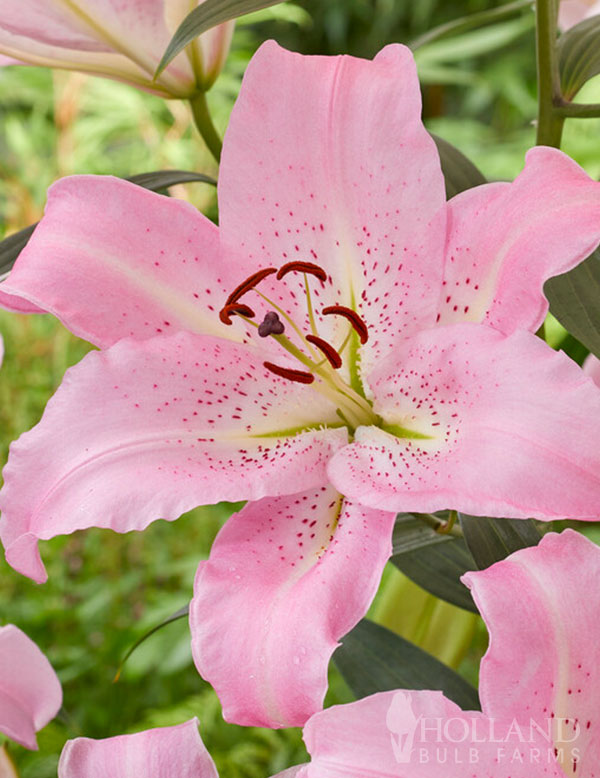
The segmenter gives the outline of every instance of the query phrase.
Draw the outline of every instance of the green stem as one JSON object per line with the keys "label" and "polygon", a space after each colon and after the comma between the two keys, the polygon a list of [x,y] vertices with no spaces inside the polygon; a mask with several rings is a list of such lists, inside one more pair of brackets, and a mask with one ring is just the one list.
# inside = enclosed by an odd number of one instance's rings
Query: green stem
{"label": "green stem", "polygon": [[546,145],[560,148],[564,121],[564,117],[558,109],[562,101],[558,63],[556,55],[557,20],[557,5],[556,0],[536,0],[536,39],[538,94],[537,145]]}
{"label": "green stem", "polygon": [[566,118],[600,118],[600,103],[593,104],[573,103],[563,100],[556,108],[557,113]]}
{"label": "green stem", "polygon": [[441,534],[451,534],[454,527],[458,518],[458,514],[456,510],[450,510],[448,520],[439,527],[438,527],[436,531]]}
{"label": "green stem", "polygon": [[[412,515],[433,529],[437,532],[447,527],[447,523],[432,514],[426,513],[412,513]],[[449,528],[443,530],[443,534],[448,534],[457,537],[463,537],[462,528],[458,525],[454,524]]]}
{"label": "green stem", "polygon": [[196,126],[208,148],[217,162],[220,162],[222,143],[221,139],[215,128],[207,104],[205,92],[200,92],[189,99],[190,105]]}

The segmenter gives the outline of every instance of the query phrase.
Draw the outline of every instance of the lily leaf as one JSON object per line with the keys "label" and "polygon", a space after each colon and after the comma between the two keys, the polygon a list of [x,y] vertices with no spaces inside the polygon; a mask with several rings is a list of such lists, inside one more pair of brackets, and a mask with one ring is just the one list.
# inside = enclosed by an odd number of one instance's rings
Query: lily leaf
{"label": "lily leaf", "polygon": [[453,144],[432,133],[432,137],[436,144],[440,159],[446,187],[446,198],[450,199],[461,192],[473,187],[486,183],[486,179],[476,166],[457,148]]}
{"label": "lily leaf", "polygon": [[515,1],[476,13],[472,13],[441,25],[430,30],[410,43],[410,48],[414,51],[435,41],[474,29],[479,29],[485,25],[495,23],[528,10],[533,6],[535,0],[515,0]]}
{"label": "lily leaf", "polygon": [[[215,179],[204,174],[180,170],[163,170],[134,175],[126,180],[153,191],[159,191],[180,183],[203,182],[213,185],[217,183]],[[33,233],[37,224],[33,224],[10,236],[0,242],[0,281],[4,278],[12,268],[18,257]]]}
{"label": "lily leaf", "polygon": [[581,22],[568,30],[560,36],[557,46],[562,93],[567,100],[571,100],[588,80],[600,73],[600,16],[596,15]]}
{"label": "lily leaf", "polygon": [[249,13],[278,4],[281,0],[204,0],[204,2],[192,11],[181,23],[172,38],[158,66],[155,76],[156,79],[168,65],[192,40],[213,27]]}
{"label": "lily leaf", "polygon": [[29,240],[37,224],[33,224],[11,235],[0,242],[0,279],[11,270],[18,256]]}
{"label": "lily leaf", "polygon": [[459,514],[459,519],[464,533],[465,541],[479,569],[484,569],[495,563],[504,559],[512,553],[526,547],[537,545],[541,539],[542,535],[535,522],[531,520],[507,519],[498,518],[476,517],[463,514]]}
{"label": "lily leaf", "polygon": [[431,655],[387,629],[364,618],[351,632],[342,639],[342,644],[334,654],[334,662],[351,689],[359,699],[378,692],[398,689],[419,690],[440,690],[464,710],[481,710],[477,691],[459,675]]}
{"label": "lily leaf", "polygon": [[205,183],[216,186],[217,182],[213,177],[200,173],[190,171],[178,170],[163,170],[139,174],[127,178],[126,180],[150,190],[155,191],[168,188],[177,184],[198,182]]}
{"label": "lily leaf", "polygon": [[550,311],[567,330],[594,354],[600,358],[600,250],[596,250],[590,257],[567,273],[548,280],[543,289],[550,303]]}
{"label": "lily leaf", "polygon": [[417,518],[409,514],[400,514],[396,521],[393,536],[393,553],[390,561],[416,584],[437,597],[467,610],[479,613],[469,591],[460,581],[460,577],[467,571],[478,568],[463,539],[452,535],[440,534]]}

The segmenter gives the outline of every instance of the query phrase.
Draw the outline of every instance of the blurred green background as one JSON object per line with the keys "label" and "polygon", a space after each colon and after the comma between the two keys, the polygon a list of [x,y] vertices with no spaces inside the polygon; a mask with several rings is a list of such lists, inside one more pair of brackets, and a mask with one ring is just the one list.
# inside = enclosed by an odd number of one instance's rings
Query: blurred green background
{"label": "blurred green background", "polygon": [[[207,556],[214,535],[233,508],[229,506],[195,510],[172,525],[159,520],[144,532],[120,536],[107,531],[88,531],[42,544],[50,582],[39,588],[0,562],[1,623],[17,623],[48,653],[64,684],[65,713],[39,735],[40,754],[31,754],[12,744],[8,747],[24,778],[51,778],[65,739],[82,734],[100,738],[157,725],[178,723],[196,714],[201,719],[203,736],[223,776],[267,776],[304,758],[299,731],[248,730],[223,724],[217,699],[192,668],[186,620],[177,621],[152,637],[129,659],[119,683],[112,683],[120,658],[137,637],[188,602],[198,560]],[[215,166],[191,125],[187,105],[143,94],[126,85],[70,73],[16,67],[0,69],[0,238],[41,218],[47,187],[59,176],[80,173],[128,175],[165,168],[182,168],[215,174]],[[529,7],[513,18],[423,46],[417,54],[424,95],[424,115],[430,129],[459,147],[492,179],[512,179],[522,167],[524,152],[534,143],[535,89],[533,13]],[[501,5],[487,0],[308,0],[279,6],[245,18],[238,25],[227,68],[209,96],[217,125],[223,131],[248,60],[262,40],[272,37],[288,47],[304,53],[374,55],[386,42],[411,42],[439,24]],[[9,442],[36,422],[67,367],[77,362],[89,348],[49,317],[24,317],[0,312],[6,356],[0,375],[0,457],[4,463]],[[459,619],[437,602],[426,617],[404,631],[438,654],[450,620],[458,625],[453,653],[443,656],[474,682],[486,635],[480,624]],[[565,135],[565,149],[596,178],[600,173],[600,121],[569,122]],[[388,571],[374,614],[391,626],[424,595],[406,587],[396,571]],[[171,195],[188,199],[209,214],[215,214],[214,192],[204,184],[173,187]],[[580,361],[585,352],[555,323],[551,323],[552,346],[564,346]],[[331,702],[352,699],[343,682],[332,669]],[[590,101],[600,101],[599,87],[592,82],[586,87]]]}

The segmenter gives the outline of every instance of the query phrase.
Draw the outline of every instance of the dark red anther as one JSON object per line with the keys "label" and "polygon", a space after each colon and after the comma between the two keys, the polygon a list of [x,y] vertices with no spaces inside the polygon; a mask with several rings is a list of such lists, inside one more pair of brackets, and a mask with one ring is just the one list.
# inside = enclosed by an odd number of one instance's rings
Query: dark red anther
{"label": "dark red anther", "polygon": [[244,316],[248,318],[255,318],[255,312],[247,305],[240,303],[232,303],[224,306],[219,313],[219,317],[222,322],[227,325],[233,324],[230,317],[232,313]]}
{"label": "dark red anther", "polygon": [[238,285],[228,297],[225,306],[235,303],[244,294],[252,289],[266,277],[277,272],[276,268],[264,268],[249,276],[245,281]]}
{"label": "dark red anther", "polygon": [[335,348],[325,340],[315,335],[309,334],[305,336],[307,341],[313,344],[319,348],[334,369],[339,369],[342,365],[342,358]]}
{"label": "dark red anther", "polygon": [[363,320],[353,309],[340,305],[334,305],[326,307],[322,311],[323,315],[336,314],[342,316],[348,320],[359,336],[361,344],[367,343],[368,337],[368,330],[367,326]]}
{"label": "dark red anther", "polygon": [[296,370],[279,366],[267,361],[263,362],[263,364],[269,371],[283,378],[296,382],[306,384],[311,384],[315,380],[313,375],[311,373],[299,370]]}
{"label": "dark red anther", "polygon": [[286,275],[290,272],[302,272],[314,275],[316,277],[324,283],[327,279],[327,272],[320,266],[310,262],[298,261],[293,261],[285,264],[277,271],[277,280],[281,280]]}

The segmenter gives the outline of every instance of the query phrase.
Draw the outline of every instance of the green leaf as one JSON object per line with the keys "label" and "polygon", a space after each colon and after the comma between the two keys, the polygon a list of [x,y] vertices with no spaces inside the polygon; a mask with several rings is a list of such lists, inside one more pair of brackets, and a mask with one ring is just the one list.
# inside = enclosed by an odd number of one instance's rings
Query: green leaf
{"label": "green leaf", "polygon": [[115,677],[114,682],[118,681],[122,672],[124,665],[137,648],[151,636],[164,627],[180,619],[188,616],[189,612],[189,604],[181,608],[171,615],[150,629],[139,638],[135,642],[128,650],[122,660],[119,666]]}
{"label": "green leaf", "polygon": [[126,180],[150,190],[156,191],[170,187],[177,184],[199,182],[205,183],[216,186],[217,182],[214,178],[201,173],[179,170],[164,170],[134,175],[126,179]]}
{"label": "green leaf", "polygon": [[524,34],[535,28],[535,18],[533,14],[528,14],[519,19],[499,23],[480,29],[472,30],[461,35],[446,39],[428,43],[418,47],[414,54],[418,70],[421,66],[444,63],[448,64],[454,62],[462,64],[467,59],[486,55],[495,50],[504,49]]}
{"label": "green leaf", "polygon": [[439,690],[464,710],[481,710],[477,691],[460,676],[428,653],[390,631],[364,618],[351,632],[342,639],[342,645],[336,651],[333,658],[338,669],[358,699],[378,692],[398,689],[419,690]]}
{"label": "green leaf", "polygon": [[[216,180],[204,174],[180,170],[164,170],[138,174],[125,179],[135,184],[152,191],[159,191],[180,183],[201,182],[216,185]],[[28,242],[36,227],[37,223],[12,235],[0,242],[0,281],[10,272],[19,255]]]}
{"label": "green leaf", "polygon": [[465,190],[486,183],[486,179],[476,166],[456,147],[447,141],[432,133],[432,137],[436,144],[439,154],[446,187],[446,195],[448,199]]}
{"label": "green leaf", "polygon": [[34,224],[19,231],[0,242],[0,279],[2,279],[12,268],[16,259],[29,240],[34,230],[37,225]]}
{"label": "green leaf", "polygon": [[600,357],[600,250],[596,250],[590,257],[567,273],[553,278],[546,282],[544,291],[550,303],[550,311],[564,327],[596,356]]}
{"label": "green leaf", "polygon": [[156,79],[175,57],[194,39],[208,30],[218,25],[249,13],[278,4],[281,0],[205,0],[202,4],[193,10],[181,23],[173,36],[158,66],[155,76]]}
{"label": "green leaf", "polygon": [[479,569],[484,569],[499,561],[503,560],[510,554],[523,548],[537,545],[541,539],[542,535],[535,522],[529,519],[528,520],[476,517],[459,513],[459,518],[463,531],[466,543]]}
{"label": "green leaf", "polygon": [[478,613],[469,590],[460,582],[460,578],[464,573],[477,567],[463,539],[451,535],[441,534],[410,514],[400,514],[396,521],[393,534],[393,553],[390,561],[410,579],[427,591],[444,600],[467,610]]}
{"label": "green leaf", "polygon": [[468,15],[441,25],[430,30],[409,44],[413,51],[437,40],[462,33],[472,29],[478,29],[487,24],[491,24],[520,13],[531,8],[535,0],[516,0],[509,3],[477,13],[472,13]]}
{"label": "green leaf", "polygon": [[600,16],[596,15],[581,22],[568,30],[560,36],[557,46],[562,93],[565,99],[571,100],[588,80],[600,73]]}

